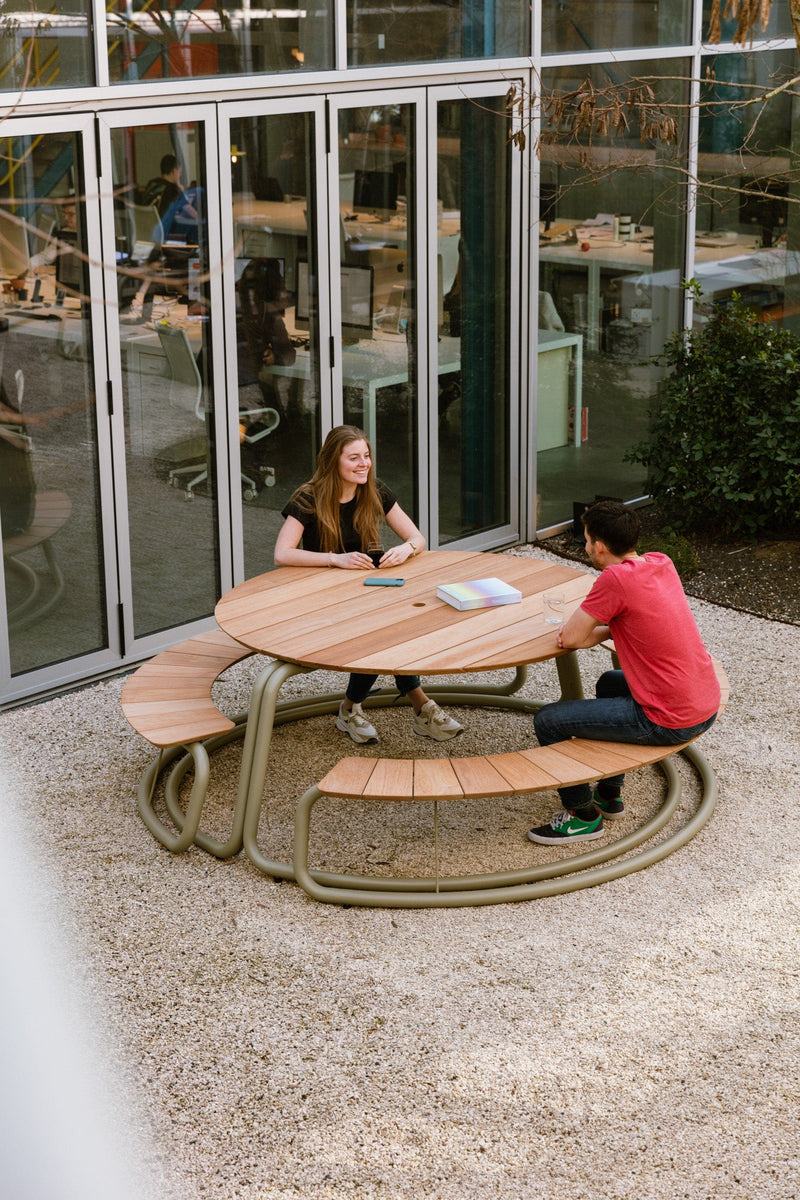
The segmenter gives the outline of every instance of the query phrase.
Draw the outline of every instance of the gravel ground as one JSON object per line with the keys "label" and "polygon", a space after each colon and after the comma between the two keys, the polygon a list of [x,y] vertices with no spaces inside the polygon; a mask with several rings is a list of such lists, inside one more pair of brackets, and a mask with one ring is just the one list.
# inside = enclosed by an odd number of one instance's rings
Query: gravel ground
{"label": "gravel ground", "polygon": [[[67,947],[75,986],[103,1030],[96,1039],[127,1108],[125,1142],[144,1165],[141,1195],[222,1200],[396,1200],[494,1198],[693,1200],[787,1200],[798,1195],[797,1080],[800,1069],[800,824],[785,803],[796,787],[800,736],[795,701],[800,629],[692,598],[691,603],[707,645],[725,666],[733,689],[728,709],[702,742],[720,783],[719,807],[699,837],[660,864],[599,888],[523,904],[424,912],[340,908],[312,903],[297,886],[266,880],[242,856],[223,864],[196,850],[174,858],[156,844],[136,814],[133,792],[150,750],[126,724],[117,705],[123,681],[116,679],[3,715],[4,770],[29,861],[38,860],[48,880],[46,918]],[[312,846],[314,864],[372,872],[414,870],[430,862],[430,815],[401,804],[380,811],[320,804]],[[528,844],[524,831],[553,813],[553,794],[514,802],[452,806],[439,817],[443,871],[481,869],[552,858],[553,850]],[[292,803],[309,782],[352,746],[320,718],[276,731],[284,787],[268,795],[259,841],[278,857],[289,853]],[[517,748],[532,737],[530,718],[455,710],[468,726],[457,753]],[[222,829],[237,768],[233,746],[217,758],[207,820]],[[377,713],[385,753],[414,754],[407,709]],[[656,804],[664,786],[655,768],[631,777],[625,800],[638,819]],[[255,667],[250,662],[234,669],[218,690],[222,707],[244,708]],[[525,687],[544,699],[554,695],[554,671],[543,663]],[[692,769],[683,764],[684,795],[677,822],[693,810],[698,792]],[[290,681],[286,688],[326,690],[334,680],[323,673]],[[606,668],[605,654],[582,652],[585,679]],[[548,557],[539,547],[514,551]]]}

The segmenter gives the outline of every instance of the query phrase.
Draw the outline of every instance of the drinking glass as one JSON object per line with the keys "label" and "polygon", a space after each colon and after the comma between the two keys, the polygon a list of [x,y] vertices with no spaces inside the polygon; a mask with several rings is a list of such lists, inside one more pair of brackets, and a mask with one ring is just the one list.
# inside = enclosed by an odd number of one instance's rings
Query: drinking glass
{"label": "drinking glass", "polygon": [[555,624],[560,625],[564,619],[564,610],[565,600],[564,593],[559,591],[549,591],[544,593],[543,601],[545,621],[550,624]]}
{"label": "drinking glass", "polygon": [[380,541],[369,542],[366,551],[367,555],[371,558],[375,568],[379,567],[381,559],[385,551],[383,546]]}

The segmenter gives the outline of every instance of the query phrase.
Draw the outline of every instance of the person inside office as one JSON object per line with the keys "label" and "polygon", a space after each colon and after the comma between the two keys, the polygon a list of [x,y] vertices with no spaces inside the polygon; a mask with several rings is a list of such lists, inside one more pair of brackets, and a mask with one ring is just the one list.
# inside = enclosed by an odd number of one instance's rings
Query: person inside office
{"label": "person inside office", "polygon": [[77,201],[73,194],[64,200],[59,210],[59,220],[44,249],[31,257],[30,264],[32,270],[36,275],[44,268],[54,264],[60,253],[67,249],[72,253],[73,249],[71,245],[65,246],[63,242],[59,242],[59,234],[63,232],[67,235],[67,241],[71,243],[77,231]]}
{"label": "person inside office", "polygon": [[[376,569],[366,550],[378,542],[380,526],[385,522],[402,542],[382,553],[377,569],[397,568],[425,549],[425,539],[388,487],[375,477],[372,452],[365,433],[355,426],[341,425],[330,430],[319,453],[315,475],[295,491],[281,513],[285,519],[277,537],[274,555],[276,566],[303,566],[362,571]],[[401,695],[406,695],[413,708],[413,732],[420,736],[443,742],[463,732],[463,727],[426,695],[417,676],[395,676],[395,683]],[[351,674],[336,720],[336,727],[358,744],[378,741],[377,732],[364,715],[362,704],[376,682],[377,675]]]}

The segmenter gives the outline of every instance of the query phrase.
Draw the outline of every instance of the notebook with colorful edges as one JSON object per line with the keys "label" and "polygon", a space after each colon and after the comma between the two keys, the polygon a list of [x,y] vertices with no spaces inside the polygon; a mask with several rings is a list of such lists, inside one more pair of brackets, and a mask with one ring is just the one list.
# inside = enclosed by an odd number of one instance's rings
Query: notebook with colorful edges
{"label": "notebook with colorful edges", "polygon": [[437,586],[437,597],[460,611],[491,607],[520,602],[522,597],[520,591],[495,577],[467,582]]}

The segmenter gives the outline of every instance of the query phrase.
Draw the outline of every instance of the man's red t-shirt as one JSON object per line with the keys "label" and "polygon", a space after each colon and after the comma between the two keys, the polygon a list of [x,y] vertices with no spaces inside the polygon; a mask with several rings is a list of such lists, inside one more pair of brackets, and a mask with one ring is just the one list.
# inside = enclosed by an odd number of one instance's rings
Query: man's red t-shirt
{"label": "man's red t-shirt", "polygon": [[719,710],[720,690],[711,658],[703,643],[674,565],[668,556],[655,552],[649,553],[605,567],[581,606],[591,617],[609,626],[624,675],[634,698],[653,722],[668,728],[689,728],[704,721]]}

